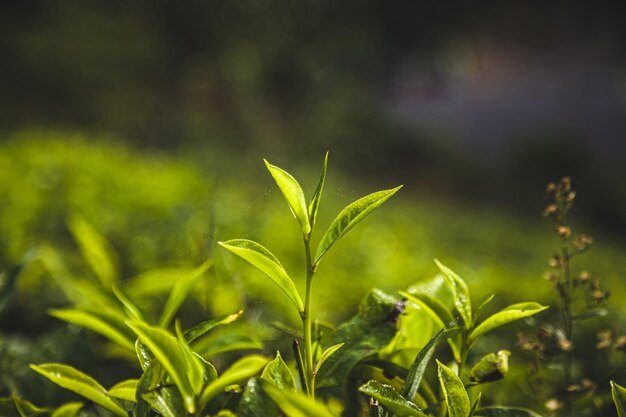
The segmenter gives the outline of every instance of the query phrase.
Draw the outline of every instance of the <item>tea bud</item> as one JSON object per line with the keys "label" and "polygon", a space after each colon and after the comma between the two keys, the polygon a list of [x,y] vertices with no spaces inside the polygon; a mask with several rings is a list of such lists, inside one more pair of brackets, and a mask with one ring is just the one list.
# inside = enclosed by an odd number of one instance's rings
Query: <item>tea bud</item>
{"label": "tea bud", "polygon": [[490,353],[484,356],[470,371],[470,381],[477,383],[482,383],[493,382],[504,378],[508,372],[509,368],[508,359],[510,355],[510,352],[506,350],[501,350],[496,353]]}

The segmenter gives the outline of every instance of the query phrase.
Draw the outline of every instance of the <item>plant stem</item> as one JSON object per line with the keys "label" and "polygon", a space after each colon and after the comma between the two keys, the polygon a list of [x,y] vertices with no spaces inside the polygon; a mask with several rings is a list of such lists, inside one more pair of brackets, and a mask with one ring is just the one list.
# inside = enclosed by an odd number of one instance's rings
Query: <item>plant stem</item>
{"label": "plant stem", "polygon": [[315,398],[314,386],[313,361],[312,338],[312,328],[310,303],[311,299],[311,289],[313,276],[315,272],[313,268],[309,238],[307,235],[304,239],[304,243],[306,260],[306,285],[304,311],[302,316],[304,332],[306,370],[306,374],[308,385],[308,393],[311,398]]}
{"label": "plant stem", "polygon": [[[570,259],[566,240],[562,240],[561,253],[562,263],[561,268],[566,287],[564,302],[563,316],[564,322],[565,335],[568,342],[572,344],[573,336],[572,309],[573,285],[570,273]],[[572,415],[572,408],[571,397],[567,388],[571,385],[572,377],[572,347],[570,345],[564,356],[564,383],[566,390],[564,399],[565,401],[565,415],[569,417]]]}

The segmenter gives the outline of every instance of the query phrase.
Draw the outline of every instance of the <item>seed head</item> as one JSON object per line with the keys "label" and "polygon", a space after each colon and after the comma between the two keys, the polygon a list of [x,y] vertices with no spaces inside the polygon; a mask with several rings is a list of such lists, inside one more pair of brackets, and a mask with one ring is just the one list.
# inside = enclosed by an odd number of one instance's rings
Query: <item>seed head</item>
{"label": "seed head", "polygon": [[560,237],[565,238],[569,237],[571,234],[571,228],[567,226],[559,225],[557,225],[556,228],[556,232]]}
{"label": "seed head", "polygon": [[545,208],[543,213],[544,217],[548,217],[548,216],[553,214],[557,212],[558,210],[558,208],[556,204],[550,204]]}

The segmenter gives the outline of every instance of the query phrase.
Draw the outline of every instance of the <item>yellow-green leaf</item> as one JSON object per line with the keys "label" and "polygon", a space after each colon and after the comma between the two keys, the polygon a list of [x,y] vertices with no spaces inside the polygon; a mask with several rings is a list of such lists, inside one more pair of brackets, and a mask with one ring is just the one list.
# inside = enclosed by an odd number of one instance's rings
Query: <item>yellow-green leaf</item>
{"label": "yellow-green leaf", "polygon": [[185,340],[178,320],[175,325],[176,333],[181,352],[186,366],[185,371],[190,382],[196,394],[200,393],[204,384],[204,366],[201,361],[203,360],[198,355],[193,352]]}
{"label": "yellow-green leaf", "polygon": [[450,281],[451,287],[453,291],[455,308],[461,317],[467,329],[471,327],[473,322],[472,315],[472,309],[469,288],[463,279],[457,274],[449,268],[441,263],[435,258],[435,262],[441,271]]}
{"label": "yellow-green leaf", "polygon": [[470,412],[470,403],[468,395],[461,380],[454,371],[447,367],[437,360],[438,368],[438,376],[443,394],[448,408],[448,413],[449,417],[468,417]]}
{"label": "yellow-green leaf", "polygon": [[302,189],[298,182],[288,173],[282,169],[269,163],[267,160],[263,160],[288,204],[292,213],[300,223],[303,235],[309,235],[311,231],[311,227],[304,194]]}
{"label": "yellow-green leaf", "polygon": [[327,151],[324,160],[321,174],[319,182],[312,199],[308,209],[309,219],[311,227],[312,228],[314,227],[316,220],[320,202],[325,182],[327,170],[328,157],[329,153]]}
{"label": "yellow-green leaf", "polygon": [[56,409],[52,412],[51,417],[75,417],[82,408],[84,403],[78,402],[71,402],[62,405]]}
{"label": "yellow-green leaf", "polygon": [[480,336],[496,328],[514,321],[531,316],[547,309],[547,306],[543,306],[535,302],[525,302],[511,305],[487,318],[470,333],[469,340],[471,344]]}
{"label": "yellow-green leaf", "polygon": [[136,402],[136,392],[138,381],[137,379],[129,379],[119,383],[115,385],[109,389],[109,394],[114,397],[117,398],[133,402]]}
{"label": "yellow-green leaf", "polygon": [[338,343],[327,348],[321,355],[317,363],[314,368],[314,374],[317,374],[319,370],[323,364],[328,358],[345,344],[346,343]]}
{"label": "yellow-green leaf", "polygon": [[342,210],[331,224],[319,243],[316,252],[314,264],[318,264],[321,259],[330,248],[330,247],[367,216],[379,207],[399,190],[403,186],[399,186],[392,189],[375,192],[364,197],[350,204]]}
{"label": "yellow-green leaf", "polygon": [[389,385],[380,383],[379,381],[371,380],[359,388],[359,391],[377,400],[388,410],[400,417],[426,417],[426,414],[421,411],[416,405],[409,401],[397,392],[394,388]]}
{"label": "yellow-green leaf", "polygon": [[610,381],[611,387],[611,392],[614,403],[619,417],[626,417],[626,389],[623,387],[617,384],[613,381]]}
{"label": "yellow-green leaf", "polygon": [[239,319],[243,314],[243,310],[240,310],[236,313],[222,316],[202,322],[187,330],[184,333],[185,340],[190,343],[204,335],[214,328],[218,326],[231,323]]}
{"label": "yellow-green leaf", "polygon": [[303,312],[304,308],[302,300],[293,282],[277,258],[267,249],[261,245],[253,241],[245,239],[234,239],[224,242],[217,242],[223,247],[247,261],[269,277],[285,292],[295,305],[299,312]]}
{"label": "yellow-green leaf", "polygon": [[127,417],[128,414],[121,404],[110,395],[105,388],[89,376],[68,365],[51,363],[49,364],[35,365],[31,364],[30,367],[56,384],[64,388],[74,392],[96,403],[122,417]]}
{"label": "yellow-green leaf", "polygon": [[289,391],[277,389],[269,384],[264,384],[263,386],[265,391],[270,397],[274,401],[287,417],[336,417],[326,406],[306,396]]}

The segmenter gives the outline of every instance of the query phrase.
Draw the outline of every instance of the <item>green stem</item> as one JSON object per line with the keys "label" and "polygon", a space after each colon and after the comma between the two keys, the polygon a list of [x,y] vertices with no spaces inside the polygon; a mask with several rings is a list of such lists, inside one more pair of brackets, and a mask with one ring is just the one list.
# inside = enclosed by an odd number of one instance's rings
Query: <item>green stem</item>
{"label": "green stem", "polygon": [[309,239],[305,236],[304,241],[306,261],[306,286],[304,311],[302,316],[304,332],[306,370],[306,374],[308,385],[308,393],[311,398],[315,398],[314,385],[315,376],[313,372],[312,328],[310,303],[311,299],[311,289],[313,276],[315,272],[313,268]]}
{"label": "green stem", "polygon": [[[564,309],[563,313],[565,333],[566,338],[569,343],[572,343],[573,339],[572,301],[574,288],[570,273],[570,260],[568,250],[567,243],[563,240],[561,250],[563,278],[566,286],[566,293],[564,299]],[[571,385],[572,379],[572,349],[570,345],[564,356],[564,384],[566,389],[565,396],[565,415],[569,417],[572,415],[572,406],[571,397],[567,388]]]}

